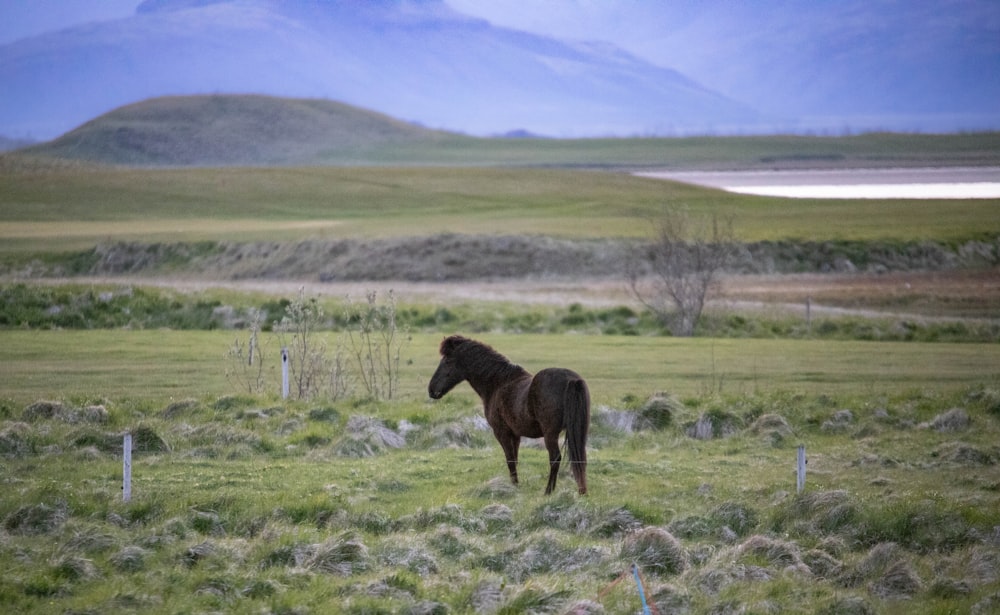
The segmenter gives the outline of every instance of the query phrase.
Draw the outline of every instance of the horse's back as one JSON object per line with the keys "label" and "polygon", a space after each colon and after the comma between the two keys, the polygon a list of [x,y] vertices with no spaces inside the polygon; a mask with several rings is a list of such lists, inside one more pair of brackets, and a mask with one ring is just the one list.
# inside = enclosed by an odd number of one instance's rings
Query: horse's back
{"label": "horse's back", "polygon": [[529,396],[534,404],[550,408],[561,407],[565,400],[567,385],[572,382],[578,382],[589,395],[585,381],[580,375],[572,370],[564,368],[547,368],[536,373],[530,385]]}

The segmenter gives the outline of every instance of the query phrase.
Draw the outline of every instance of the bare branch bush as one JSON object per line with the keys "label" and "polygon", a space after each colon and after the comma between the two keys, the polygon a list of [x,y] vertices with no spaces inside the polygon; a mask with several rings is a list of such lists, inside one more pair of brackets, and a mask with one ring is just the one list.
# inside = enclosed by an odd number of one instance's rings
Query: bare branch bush
{"label": "bare branch bush", "polygon": [[260,336],[262,320],[264,316],[260,310],[251,310],[249,326],[246,330],[246,341],[237,336],[233,343],[227,351],[226,356],[228,363],[225,373],[227,380],[236,388],[249,394],[261,394],[266,390],[265,349],[268,340]]}
{"label": "bare branch bush", "polygon": [[289,379],[293,394],[300,399],[312,398],[320,394],[325,380],[329,374],[326,343],[316,335],[324,321],[324,311],[317,298],[305,298],[304,289],[300,289],[298,297],[287,305],[285,314],[279,322],[275,323],[274,330],[277,334],[282,347],[289,350]]}
{"label": "bare branch bush", "polygon": [[349,351],[358,369],[357,376],[362,387],[373,399],[390,400],[398,393],[399,381],[399,365],[402,346],[410,339],[408,334],[399,328],[396,318],[397,313],[395,295],[390,290],[386,302],[379,304],[375,291],[369,291],[365,303],[348,302],[347,311],[347,330]]}
{"label": "bare branch bush", "polygon": [[731,261],[737,250],[731,218],[721,218],[716,214],[703,218],[695,219],[686,208],[668,207],[651,225],[656,231],[651,243],[639,247],[630,255],[626,271],[630,290],[633,296],[648,309],[676,336],[692,336],[701,316],[707,295],[718,275]]}

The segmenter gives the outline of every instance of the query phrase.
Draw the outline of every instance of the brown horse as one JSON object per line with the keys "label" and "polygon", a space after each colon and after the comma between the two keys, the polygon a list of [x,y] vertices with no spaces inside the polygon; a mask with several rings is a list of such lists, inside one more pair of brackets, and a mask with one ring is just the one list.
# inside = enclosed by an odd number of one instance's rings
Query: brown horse
{"label": "brown horse", "polygon": [[558,441],[560,432],[565,430],[570,465],[580,494],[586,494],[586,442],[589,429],[590,404],[589,391],[585,382],[576,372],[561,368],[544,369],[534,376],[485,344],[456,335],[443,340],[440,347],[441,361],[430,381],[428,391],[431,398],[440,399],[460,382],[467,381],[482,400],[487,421],[505,453],[512,483],[518,484],[517,463],[521,437],[543,438],[549,455],[550,471],[545,494],[550,494],[554,489],[562,457]]}

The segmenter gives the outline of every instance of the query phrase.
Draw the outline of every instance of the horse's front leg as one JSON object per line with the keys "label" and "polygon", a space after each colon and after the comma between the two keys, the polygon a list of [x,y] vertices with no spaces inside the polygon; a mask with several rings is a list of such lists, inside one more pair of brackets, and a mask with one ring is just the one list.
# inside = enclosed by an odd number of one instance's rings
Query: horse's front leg
{"label": "horse's front leg", "polygon": [[546,496],[550,494],[554,491],[561,461],[561,453],[558,440],[558,432],[552,437],[547,436],[544,438],[545,444],[549,454],[550,466],[550,471],[547,486],[545,492]]}

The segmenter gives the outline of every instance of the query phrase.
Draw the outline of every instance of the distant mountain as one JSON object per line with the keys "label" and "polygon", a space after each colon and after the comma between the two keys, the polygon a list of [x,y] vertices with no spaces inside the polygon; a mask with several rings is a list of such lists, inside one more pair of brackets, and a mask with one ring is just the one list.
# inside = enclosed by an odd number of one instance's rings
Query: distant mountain
{"label": "distant mountain", "polygon": [[202,166],[311,164],[327,160],[366,160],[363,155],[375,148],[415,142],[430,144],[437,141],[462,137],[405,123],[384,115],[326,100],[283,99],[256,95],[207,95],[156,98],[122,107],[96,118],[52,141],[22,150],[24,154],[115,164],[142,166]]}
{"label": "distant mountain", "polygon": [[661,16],[669,24],[655,44],[671,64],[714,90],[744,102],[772,116],[791,119],[787,125],[805,128],[949,131],[1000,128],[1000,2],[993,0],[839,0],[830,3],[812,0],[700,0],[696,2],[663,2]]}
{"label": "distant mountain", "polygon": [[608,45],[572,44],[502,28],[453,12],[442,0],[385,0],[366,2],[346,0],[148,0],[132,18],[87,25],[19,41],[0,48],[0,134],[51,138],[121,105],[163,95],[254,93],[289,97],[333,99],[429,126],[481,135],[503,134],[514,131],[551,136],[634,135],[718,131],[757,123],[759,115],[750,108],[711,91],[675,71],[651,65]]}

